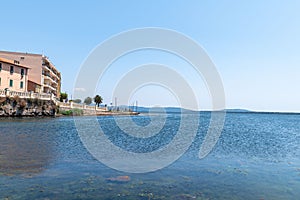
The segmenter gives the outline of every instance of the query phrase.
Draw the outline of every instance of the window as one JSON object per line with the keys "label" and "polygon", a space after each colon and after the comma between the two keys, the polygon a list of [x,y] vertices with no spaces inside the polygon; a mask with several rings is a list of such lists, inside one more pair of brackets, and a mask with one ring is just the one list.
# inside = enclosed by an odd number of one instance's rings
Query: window
{"label": "window", "polygon": [[20,84],[20,89],[23,89],[23,81],[21,81]]}
{"label": "window", "polygon": [[10,66],[10,73],[12,74],[14,71],[14,66]]}
{"label": "window", "polygon": [[10,80],[9,85],[11,87],[13,87],[13,80]]}
{"label": "window", "polygon": [[21,76],[24,76],[24,69],[21,69]]}
{"label": "window", "polygon": [[2,69],[2,63],[0,63],[0,72]]}

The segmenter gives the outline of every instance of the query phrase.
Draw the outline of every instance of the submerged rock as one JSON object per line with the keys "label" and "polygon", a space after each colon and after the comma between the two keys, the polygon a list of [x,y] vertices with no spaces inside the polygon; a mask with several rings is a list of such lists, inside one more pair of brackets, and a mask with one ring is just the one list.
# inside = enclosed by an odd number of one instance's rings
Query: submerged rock
{"label": "submerged rock", "polygon": [[176,199],[180,200],[178,199],[183,200],[188,200],[197,199],[197,197],[193,195],[187,194],[180,194],[175,196],[172,198],[178,200]]}
{"label": "submerged rock", "polygon": [[120,183],[122,183],[128,182],[132,179],[128,176],[118,176],[116,177],[111,177],[106,179],[106,181]]}

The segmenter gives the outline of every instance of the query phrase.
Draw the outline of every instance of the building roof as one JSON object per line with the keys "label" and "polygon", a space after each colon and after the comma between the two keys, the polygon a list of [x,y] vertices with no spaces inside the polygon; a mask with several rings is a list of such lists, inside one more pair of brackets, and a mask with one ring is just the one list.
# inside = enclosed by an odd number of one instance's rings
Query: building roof
{"label": "building roof", "polygon": [[7,63],[12,65],[21,67],[25,68],[30,69],[30,67],[20,64],[13,63],[15,62],[13,61],[8,59],[2,58],[0,56],[0,62],[2,62]]}
{"label": "building roof", "polygon": [[6,51],[0,50],[1,53],[5,53],[18,55],[22,55],[27,56],[25,55],[34,56],[43,56],[43,54],[34,53],[22,52],[18,52]]}
{"label": "building roof", "polygon": [[[48,57],[43,54],[34,53],[22,52],[18,52],[6,51],[0,50],[0,53],[2,53],[18,56],[24,57],[28,56],[41,57],[41,59],[44,59],[52,65],[57,72],[57,73],[61,74],[61,72],[59,72],[55,65],[50,61],[49,57]],[[31,67],[26,67],[29,68]]]}

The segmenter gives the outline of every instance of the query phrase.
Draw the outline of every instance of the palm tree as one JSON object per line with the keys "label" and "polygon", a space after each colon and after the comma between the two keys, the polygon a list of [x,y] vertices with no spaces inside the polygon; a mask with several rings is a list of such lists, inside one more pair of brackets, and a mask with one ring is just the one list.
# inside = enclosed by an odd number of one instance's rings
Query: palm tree
{"label": "palm tree", "polygon": [[99,108],[100,103],[101,104],[103,100],[103,99],[100,95],[96,95],[94,98],[94,101]]}
{"label": "palm tree", "polygon": [[60,101],[62,102],[68,98],[68,94],[66,92],[64,93],[60,93]]}

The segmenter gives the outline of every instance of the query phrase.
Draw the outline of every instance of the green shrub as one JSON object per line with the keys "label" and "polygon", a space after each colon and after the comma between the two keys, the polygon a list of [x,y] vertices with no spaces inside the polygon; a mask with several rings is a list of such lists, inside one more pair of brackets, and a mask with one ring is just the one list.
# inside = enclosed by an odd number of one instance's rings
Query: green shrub
{"label": "green shrub", "polygon": [[68,111],[62,110],[64,111],[60,111],[60,114],[65,115],[71,115],[72,111],[70,110],[66,110]]}
{"label": "green shrub", "polygon": [[72,114],[76,116],[84,115],[83,114],[83,110],[81,109],[74,108],[76,109],[72,109]]}
{"label": "green shrub", "polygon": [[64,111],[60,111],[60,112],[62,115],[73,116],[79,116],[83,115],[83,111],[84,110],[75,108],[73,109]]}

